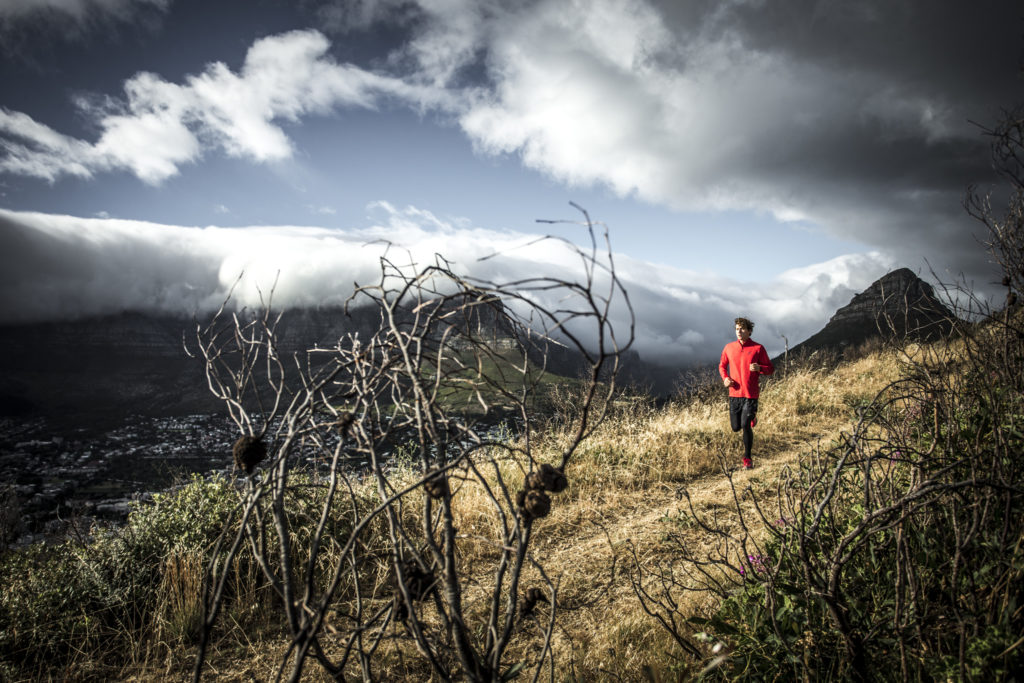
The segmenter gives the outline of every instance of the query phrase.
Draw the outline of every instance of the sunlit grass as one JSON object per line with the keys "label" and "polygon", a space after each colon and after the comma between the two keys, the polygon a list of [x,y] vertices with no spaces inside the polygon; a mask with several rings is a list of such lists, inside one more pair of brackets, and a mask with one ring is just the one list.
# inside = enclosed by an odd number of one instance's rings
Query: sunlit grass
{"label": "sunlit grass", "polygon": [[[641,562],[654,562],[669,550],[663,539],[667,531],[688,533],[698,548],[710,540],[679,525],[686,507],[678,492],[686,486],[696,508],[733,516],[733,492],[725,470],[738,464],[741,448],[738,437],[729,429],[725,395],[712,400],[677,401],[660,408],[643,399],[617,402],[606,420],[587,439],[568,466],[569,489],[555,497],[550,515],[536,522],[531,553],[558,588],[559,625],[552,643],[557,679],[600,680],[618,677],[635,681],[646,671],[652,676],[685,675],[678,651],[662,629],[641,611],[627,577],[633,551]],[[736,484],[766,497],[778,472],[819,443],[828,443],[856,420],[855,410],[895,378],[900,365],[894,353],[878,353],[836,367],[795,369],[768,382],[762,393],[755,445],[758,467],[752,472],[732,471]],[[475,616],[486,607],[498,533],[494,504],[477,482],[455,477],[453,500],[468,616]],[[395,640],[382,646],[380,675],[392,681],[428,675],[408,641]],[[557,463],[570,430],[552,425],[535,443],[540,461]],[[533,656],[541,642],[540,626],[524,627],[509,653],[510,661]],[[499,474],[513,493],[522,483],[522,470],[509,459],[486,472],[492,485]],[[688,598],[692,615],[706,614],[713,605],[707,598]],[[536,568],[525,569],[522,587],[546,585]],[[412,499],[404,512],[411,521],[420,510]],[[308,669],[309,680],[326,680],[314,665]],[[429,609],[424,612],[425,623],[433,624]],[[287,644],[278,641],[274,646],[282,653]]]}

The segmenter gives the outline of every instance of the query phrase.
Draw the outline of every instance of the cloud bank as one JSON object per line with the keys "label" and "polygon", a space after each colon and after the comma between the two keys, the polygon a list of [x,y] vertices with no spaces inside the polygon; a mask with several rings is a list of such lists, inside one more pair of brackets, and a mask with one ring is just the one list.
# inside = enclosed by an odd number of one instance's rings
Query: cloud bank
{"label": "cloud bank", "polygon": [[[245,275],[233,294],[238,305],[256,305],[277,281],[274,304],[281,307],[340,304],[353,292],[353,283],[372,284],[380,277],[380,258],[385,253],[399,265],[410,260],[426,265],[441,253],[459,273],[501,283],[539,276],[583,277],[578,258],[564,243],[531,235],[455,226],[415,207],[399,210],[383,202],[375,207],[384,219],[371,227],[350,231],[296,226],[231,228],[174,226],[123,220],[86,218],[0,210],[0,324],[23,323],[135,310],[190,315],[219,307],[241,273]],[[654,265],[616,254],[616,267],[636,312],[636,349],[645,360],[676,365],[716,360],[737,315],[746,315],[758,322],[758,339],[774,352],[783,350],[782,334],[793,344],[820,329],[836,309],[895,265],[878,253],[846,256],[821,264],[784,273],[770,283],[752,283]],[[618,307],[613,316],[621,335],[629,323],[625,307]]]}

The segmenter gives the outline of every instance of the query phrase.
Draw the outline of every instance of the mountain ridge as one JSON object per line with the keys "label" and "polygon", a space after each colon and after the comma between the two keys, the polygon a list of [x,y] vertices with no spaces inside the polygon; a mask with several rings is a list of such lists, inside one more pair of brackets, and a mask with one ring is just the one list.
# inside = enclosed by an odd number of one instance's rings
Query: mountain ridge
{"label": "mountain ridge", "polygon": [[[224,406],[209,393],[202,360],[188,355],[185,349],[195,350],[196,325],[208,325],[210,318],[198,320],[170,314],[125,312],[68,321],[0,326],[0,415],[19,417],[42,415],[73,427],[83,423],[115,423],[128,414],[157,417],[221,411]],[[288,355],[316,348],[329,349],[349,333],[367,340],[378,328],[381,316],[377,307],[331,307],[287,309],[281,313],[274,330],[278,352]],[[444,316],[444,325],[469,325],[484,338],[516,337],[499,304],[470,307],[463,317]],[[582,361],[563,348],[548,353],[547,370],[575,378]],[[530,356],[544,352],[540,347],[529,347]]]}
{"label": "mountain ridge", "polygon": [[[19,417],[41,415],[71,425],[117,422],[126,415],[169,416],[218,411],[224,407],[208,391],[202,362],[185,354],[185,341],[193,343],[197,320],[169,314],[126,312],[70,321],[0,326],[0,415]],[[790,358],[824,349],[841,351],[880,335],[879,321],[893,321],[891,333],[929,338],[947,331],[953,314],[935,297],[933,288],[905,267],[886,274],[837,311],[823,329],[789,350]],[[287,354],[316,347],[330,348],[345,334],[356,333],[368,338],[380,322],[377,308],[320,307],[285,310],[276,329],[279,348]],[[647,363],[632,349],[622,358],[620,383],[655,394],[669,394],[682,368],[665,368]],[[567,377],[578,377],[585,363],[566,349],[555,348],[548,356],[548,370]],[[514,333],[502,326],[500,310],[474,306],[472,323],[503,337]]]}
{"label": "mountain ridge", "polygon": [[825,350],[840,352],[856,347],[873,339],[899,339],[932,340],[952,330],[953,313],[936,297],[933,287],[908,268],[898,268],[885,274],[851,299],[850,303],[838,309],[822,329],[788,350],[788,355],[799,357]]}

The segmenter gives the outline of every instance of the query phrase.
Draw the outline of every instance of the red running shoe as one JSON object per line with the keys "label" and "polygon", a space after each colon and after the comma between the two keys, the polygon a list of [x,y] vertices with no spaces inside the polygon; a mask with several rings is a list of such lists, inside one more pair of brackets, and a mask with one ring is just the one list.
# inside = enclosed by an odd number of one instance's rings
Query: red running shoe
{"label": "red running shoe", "polygon": [[743,461],[743,468],[746,469],[753,469],[753,464],[751,458],[744,458]]}

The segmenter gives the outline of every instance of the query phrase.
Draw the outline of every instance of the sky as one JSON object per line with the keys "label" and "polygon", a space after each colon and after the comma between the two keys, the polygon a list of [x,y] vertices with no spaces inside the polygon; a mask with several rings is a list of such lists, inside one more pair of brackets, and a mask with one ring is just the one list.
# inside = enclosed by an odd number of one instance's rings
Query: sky
{"label": "sky", "polygon": [[[856,293],[893,268],[907,266],[933,282],[964,279],[983,291],[996,279],[980,241],[984,234],[961,206],[968,187],[996,188],[985,131],[1024,96],[1024,10],[1017,1],[899,0],[298,0],[0,0],[0,324],[19,324],[139,309],[190,314],[217,305],[241,273],[238,300],[245,304],[276,279],[278,305],[320,305],[344,300],[354,285],[375,279],[385,239],[422,264],[440,252],[466,275],[491,279],[581,275],[566,242],[586,245],[588,236],[573,201],[609,232],[617,269],[636,312],[636,349],[645,360],[676,365],[716,360],[739,315],[755,320],[754,338],[774,353],[813,334]],[[626,325],[621,306],[612,317]]]}

